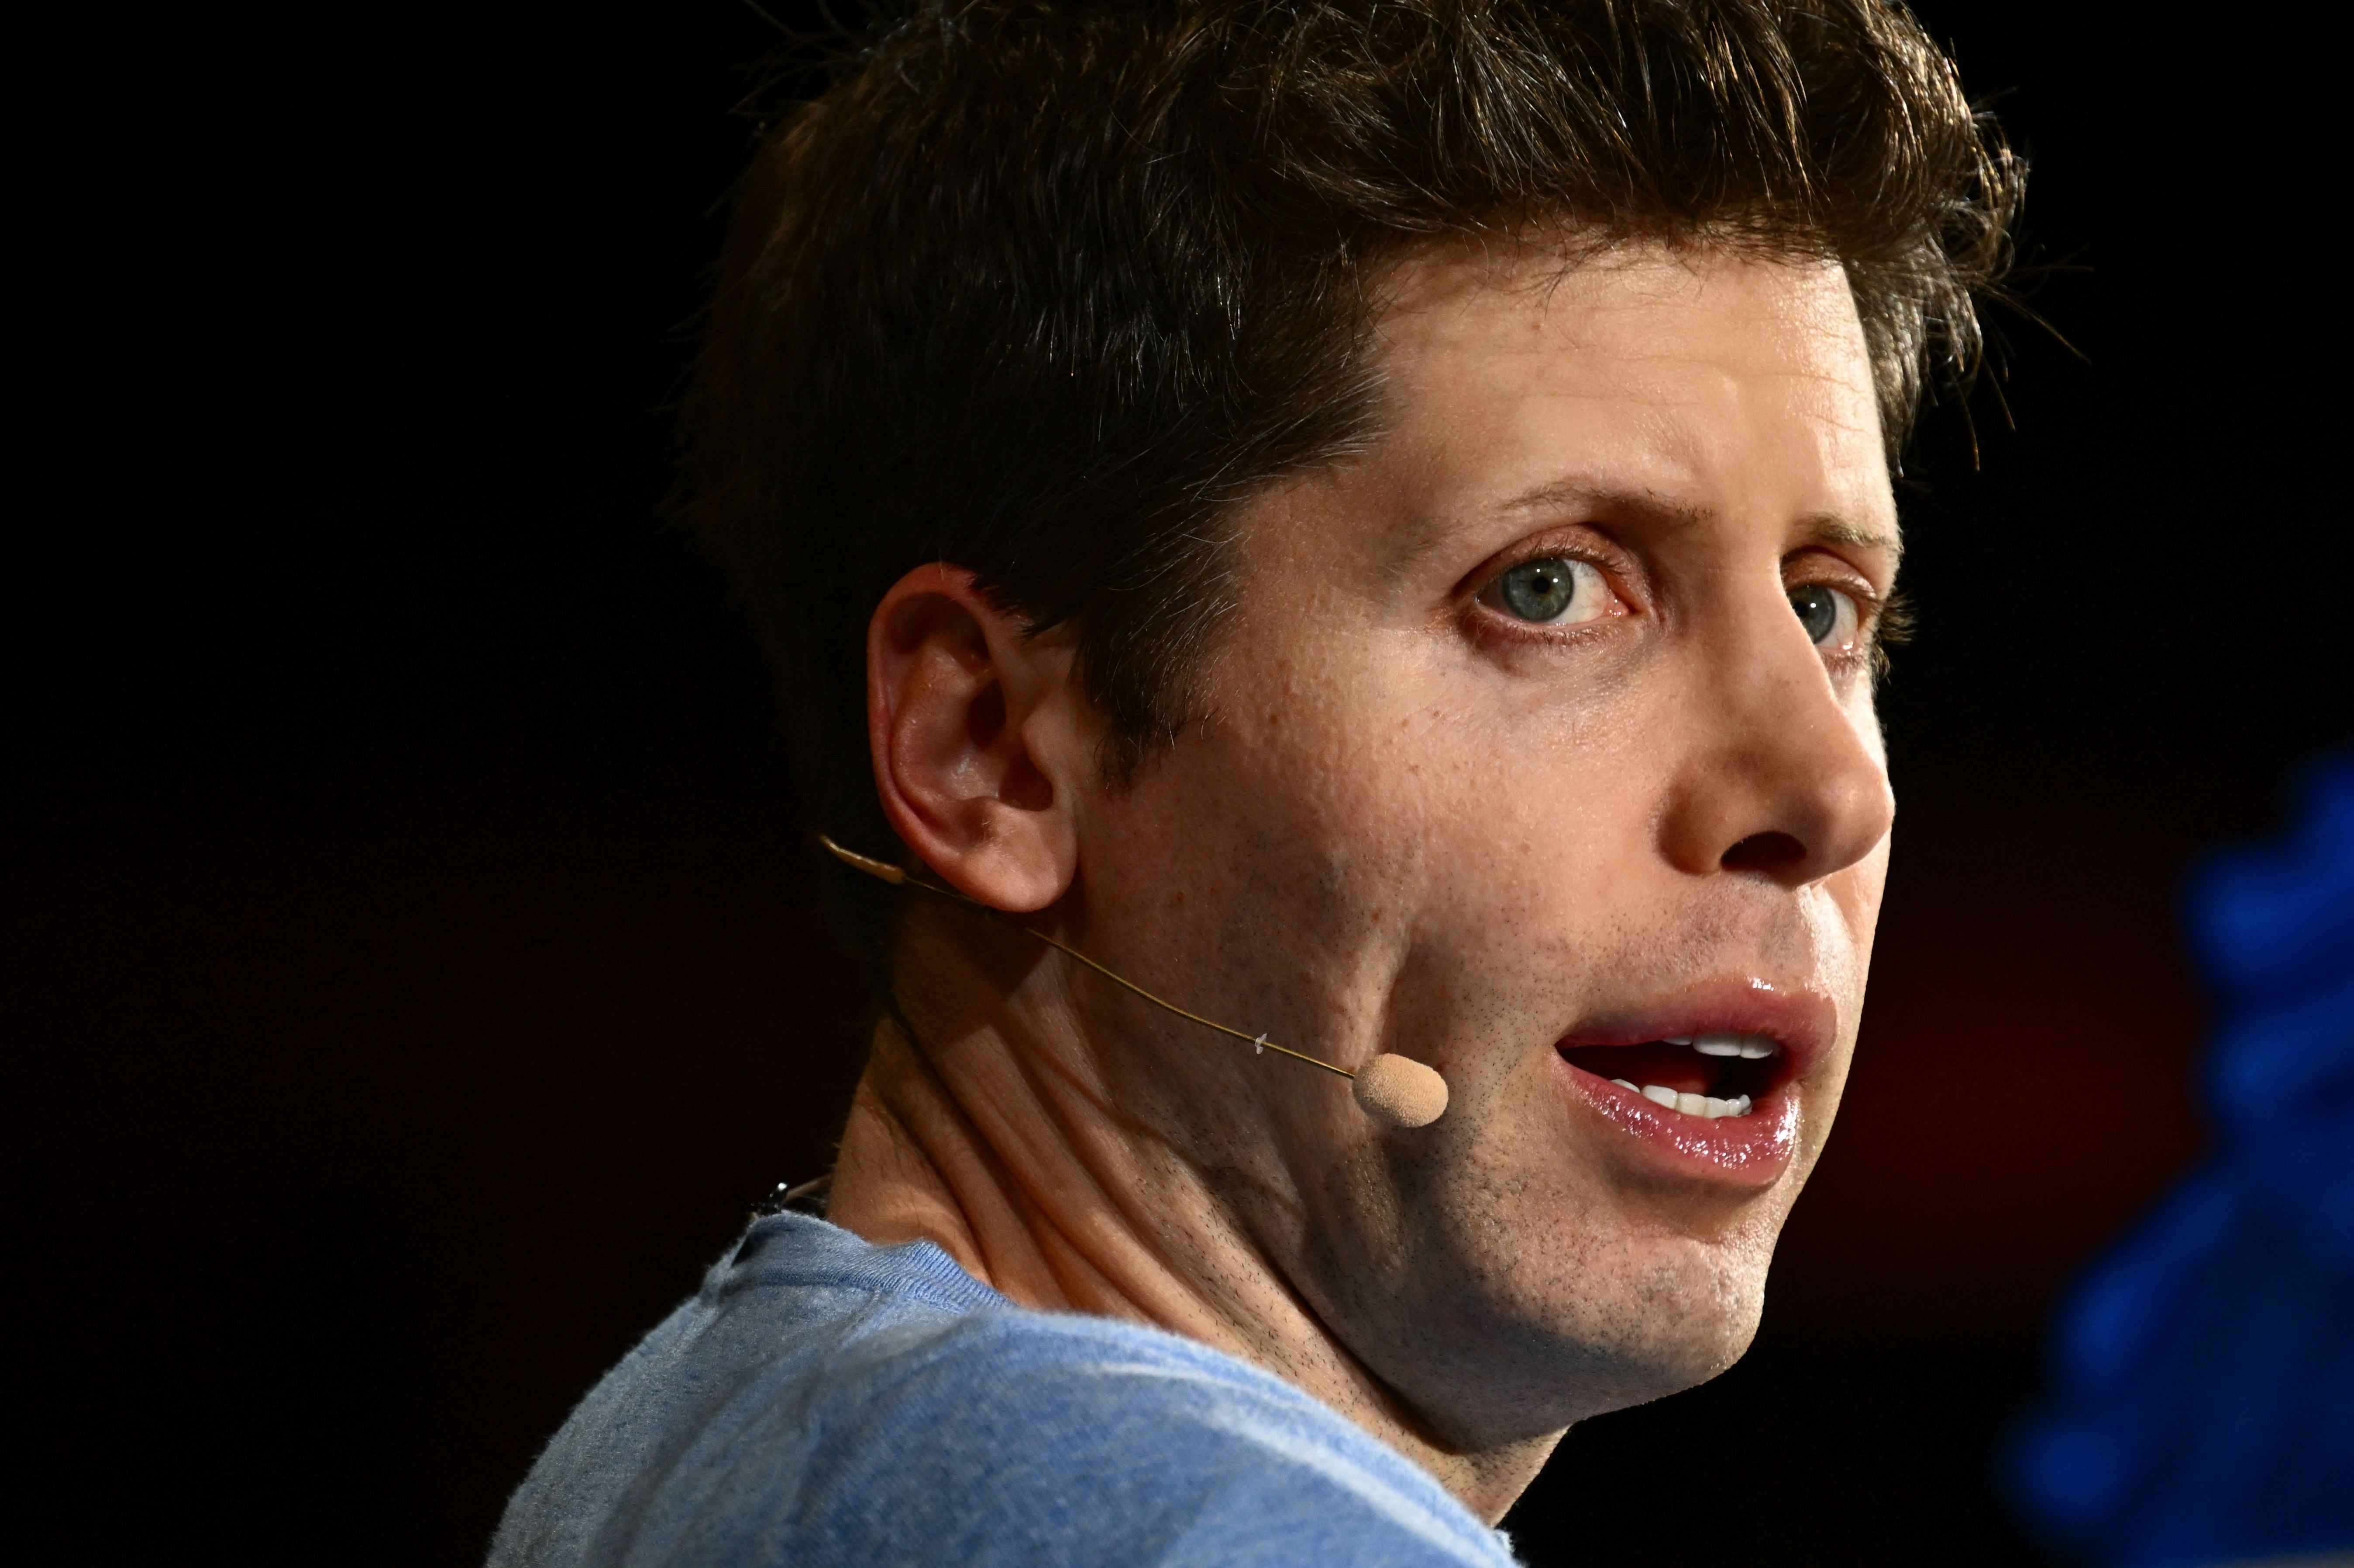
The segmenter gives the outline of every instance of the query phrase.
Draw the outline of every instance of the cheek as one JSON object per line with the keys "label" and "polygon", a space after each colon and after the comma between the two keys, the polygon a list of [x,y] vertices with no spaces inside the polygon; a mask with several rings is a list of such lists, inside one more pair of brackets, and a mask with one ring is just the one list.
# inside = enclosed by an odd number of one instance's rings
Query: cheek
{"label": "cheek", "polygon": [[[1893,833],[1887,833],[1861,860],[1829,877],[1825,885],[1840,909],[1852,941],[1868,959],[1886,878]],[[1887,760],[1884,733],[1877,715],[1871,680],[1860,676],[1842,705],[1863,749],[1879,768],[1882,786],[1886,788]]]}
{"label": "cheek", "polygon": [[1562,726],[1523,726],[1434,705],[1383,715],[1360,734],[1378,737],[1352,750],[1335,737],[1302,764],[1324,774],[1291,798],[1304,816],[1277,855],[1313,854],[1315,886],[1304,901],[1336,985],[1352,989],[1358,1023],[1384,1036],[1384,1049],[1407,1048],[1447,1061],[1486,1053],[1479,1043],[1519,1044],[1533,1017],[1558,1014],[1595,949],[1617,945],[1595,926],[1630,919],[1653,888],[1638,863],[1647,817],[1644,761],[1616,746],[1565,735]]}
{"label": "cheek", "polygon": [[1868,674],[1859,673],[1851,678],[1853,684],[1841,705],[1863,747],[1885,773],[1887,764],[1884,730],[1877,714],[1873,682]]}
{"label": "cheek", "polygon": [[1410,673],[1370,670],[1364,659],[1333,662],[1351,673],[1344,680],[1299,661],[1270,661],[1227,683],[1219,709],[1202,729],[1186,736],[1145,787],[1168,796],[1168,816],[1187,823],[1187,841],[1167,867],[1204,891],[1185,911],[1188,940],[1249,1011],[1352,1051],[1371,1048],[1421,932],[1441,927],[1487,941],[1511,916],[1513,857],[1495,846],[1500,831],[1516,845],[1537,838],[1498,809],[1491,772],[1477,761],[1484,739],[1438,705],[1424,701]]}
{"label": "cheek", "polygon": [[[1819,941],[1833,951],[1842,947],[1855,950],[1859,965],[1868,960],[1883,897],[1893,843],[1893,833],[1884,836],[1861,860],[1834,874],[1802,896],[1802,903]],[[1861,987],[1861,969],[1856,980]]]}
{"label": "cheek", "polygon": [[1143,953],[1188,976],[1188,993],[1281,1039],[1331,1053],[1350,1052],[1373,1029],[1432,873],[1431,826],[1453,810],[1452,784],[1410,744],[1416,715],[1395,698],[1396,684],[1375,676],[1343,683],[1292,659],[1267,658],[1225,675],[1205,719],[1145,768],[1133,786],[1103,802],[1094,833],[1120,874],[1089,885],[1090,920],[1106,920],[1097,939]]}
{"label": "cheek", "polygon": [[1424,738],[1430,759],[1420,765],[1435,780],[1425,833],[1437,891],[1461,915],[1479,913],[1520,945],[1587,924],[1606,909],[1632,910],[1649,888],[1640,863],[1654,836],[1649,829],[1661,794],[1655,754],[1634,739],[1649,728],[1606,704],[1531,715],[1462,715],[1434,724]]}
{"label": "cheek", "polygon": [[1168,821],[1185,825],[1163,868],[1203,892],[1184,908],[1187,948],[1217,971],[1240,1011],[1313,1034],[1336,1049],[1468,1053],[1475,1041],[1521,1039],[1528,1013],[1555,1014],[1592,950],[1615,945],[1596,922],[1624,923],[1657,892],[1640,865],[1659,788],[1659,726],[1643,716],[1642,682],[1599,683],[1580,700],[1448,662],[1447,646],[1421,632],[1318,631],[1316,616],[1301,626],[1235,625],[1230,647],[1249,651],[1218,664],[1204,723],[1149,770],[1142,786],[1166,800]]}
{"label": "cheek", "polygon": [[1235,788],[1225,807],[1256,827],[1257,849],[1278,859],[1312,863],[1319,895],[1393,926],[1444,916],[1450,926],[1466,918],[1523,925],[1574,886],[1591,891],[1607,846],[1619,841],[1643,788],[1637,766],[1553,725],[1525,725],[1445,702],[1415,703],[1411,682],[1366,680],[1363,690],[1302,707],[1235,740]]}

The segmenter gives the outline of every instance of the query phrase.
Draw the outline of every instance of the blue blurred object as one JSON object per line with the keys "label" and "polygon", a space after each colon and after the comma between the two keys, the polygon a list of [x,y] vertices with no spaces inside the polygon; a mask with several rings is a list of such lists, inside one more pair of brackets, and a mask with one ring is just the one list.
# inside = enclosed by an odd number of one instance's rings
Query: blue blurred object
{"label": "blue blurred object", "polygon": [[2306,779],[2300,821],[2284,839],[2217,856],[2192,883],[2187,916],[2192,945],[2216,1001],[2218,1021],[2202,1074],[2218,1149],[2080,1279],[2055,1322],[2053,1393],[2016,1440],[2009,1457],[2013,1493],[2050,1535],[2115,1568],[2177,1568],[2354,1546],[2354,753],[2319,763]]}

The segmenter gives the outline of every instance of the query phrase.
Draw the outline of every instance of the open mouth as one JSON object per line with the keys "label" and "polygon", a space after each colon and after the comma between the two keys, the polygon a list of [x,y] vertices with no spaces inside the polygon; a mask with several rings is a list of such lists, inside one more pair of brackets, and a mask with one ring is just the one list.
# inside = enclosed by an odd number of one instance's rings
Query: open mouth
{"label": "open mouth", "polygon": [[1747,1117],[1787,1073],[1787,1058],[1778,1042],[1762,1034],[1712,1032],[1625,1044],[1562,1046],[1559,1054],[1573,1065],[1639,1096],[1665,1110],[1701,1119]]}

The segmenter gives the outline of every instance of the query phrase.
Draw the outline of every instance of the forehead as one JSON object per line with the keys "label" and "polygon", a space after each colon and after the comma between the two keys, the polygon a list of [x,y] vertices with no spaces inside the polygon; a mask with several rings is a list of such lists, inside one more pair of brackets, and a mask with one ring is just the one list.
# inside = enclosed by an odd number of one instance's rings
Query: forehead
{"label": "forehead", "polygon": [[1501,255],[1455,249],[1412,259],[1394,270],[1376,318],[1373,357],[1387,402],[1388,440],[1425,482],[1457,503],[1499,506],[1566,489],[1648,497],[1665,512],[1836,515],[1893,528],[1893,515],[1867,344],[1843,271],[1833,262],[1758,260],[1715,250],[1635,244],[1574,265],[1533,247]]}

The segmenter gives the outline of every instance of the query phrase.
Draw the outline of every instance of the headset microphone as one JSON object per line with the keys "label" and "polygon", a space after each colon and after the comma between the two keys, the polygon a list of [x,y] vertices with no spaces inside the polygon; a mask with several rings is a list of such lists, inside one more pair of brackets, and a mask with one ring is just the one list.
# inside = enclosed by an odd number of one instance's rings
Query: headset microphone
{"label": "headset microphone", "polygon": [[1435,1122],[1447,1109],[1449,1090],[1442,1075],[1425,1064],[1393,1053],[1376,1055],[1361,1069],[1353,1071],[1270,1042],[1264,1033],[1253,1035],[1190,1012],[1155,995],[1055,938],[1033,929],[1005,913],[956,891],[914,876],[896,865],[854,853],[820,833],[818,842],[843,863],[888,884],[913,887],[969,906],[1037,938],[1153,1004],[1190,1021],[1253,1045],[1254,1052],[1271,1051],[1352,1081],[1353,1098],[1373,1120],[1392,1127],[1416,1128]]}

